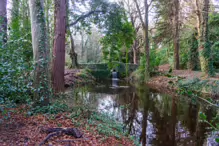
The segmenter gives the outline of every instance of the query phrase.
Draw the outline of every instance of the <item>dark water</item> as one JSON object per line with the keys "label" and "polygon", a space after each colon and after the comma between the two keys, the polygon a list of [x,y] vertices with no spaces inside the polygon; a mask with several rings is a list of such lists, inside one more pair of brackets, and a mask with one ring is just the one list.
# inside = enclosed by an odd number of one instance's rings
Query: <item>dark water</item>
{"label": "dark water", "polygon": [[[91,106],[101,112],[107,113],[113,116],[125,125],[124,129],[131,135],[135,135],[142,145],[153,146],[214,146],[218,145],[214,141],[214,134],[206,123],[200,122],[199,113],[202,112],[206,114],[208,119],[211,120],[215,115],[217,111],[209,106],[194,99],[189,99],[186,97],[175,97],[165,94],[158,93],[144,85],[140,85],[133,87],[117,81],[117,86],[115,86],[115,81],[105,82],[98,86],[86,87],[78,89],[69,90],[68,93],[74,92],[75,100],[79,100],[85,104]],[[69,104],[76,102],[74,101],[68,101]]]}

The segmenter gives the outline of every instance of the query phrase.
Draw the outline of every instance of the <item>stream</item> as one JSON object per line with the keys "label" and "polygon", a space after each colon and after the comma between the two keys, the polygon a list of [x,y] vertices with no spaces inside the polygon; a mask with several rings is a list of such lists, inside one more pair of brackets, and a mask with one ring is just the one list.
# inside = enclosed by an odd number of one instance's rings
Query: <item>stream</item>
{"label": "stream", "polygon": [[88,105],[102,113],[106,113],[113,116],[118,121],[124,123],[124,130],[138,139],[142,145],[151,146],[197,146],[218,146],[215,142],[215,134],[212,132],[210,127],[205,123],[200,121],[199,113],[202,112],[206,114],[209,121],[216,115],[217,110],[202,102],[195,99],[190,99],[187,97],[179,96],[177,97],[166,94],[159,93],[145,85],[132,86],[123,82],[114,80],[112,81],[104,81],[98,85],[94,86],[86,86],[78,88],[69,89],[67,90],[68,94],[73,96],[67,102],[69,106],[74,106],[75,101],[79,101],[83,104]]}

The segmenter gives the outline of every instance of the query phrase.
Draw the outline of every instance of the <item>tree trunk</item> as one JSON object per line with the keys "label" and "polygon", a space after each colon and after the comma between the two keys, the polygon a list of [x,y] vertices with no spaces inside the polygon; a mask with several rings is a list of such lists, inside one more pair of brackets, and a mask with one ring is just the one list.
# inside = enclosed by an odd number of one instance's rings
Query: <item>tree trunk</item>
{"label": "tree trunk", "polygon": [[64,91],[64,79],[65,61],[65,42],[66,24],[66,9],[67,5],[66,0],[55,0],[55,34],[53,52],[53,57],[54,55],[53,62],[53,72],[52,70],[53,76],[53,89],[55,93],[61,92]]}
{"label": "tree trunk", "polygon": [[[69,54],[72,61],[71,67],[69,68],[78,68],[77,55],[76,51],[75,53],[75,48],[74,39],[69,26],[68,28],[67,26],[68,34],[70,36],[71,48]],[[68,26],[70,22],[69,17],[69,10],[70,0],[67,0],[67,20]]]}
{"label": "tree trunk", "polygon": [[0,48],[2,48],[2,47],[7,41],[7,9],[6,11],[7,4],[7,0],[0,0]]}
{"label": "tree trunk", "polygon": [[179,46],[180,48],[179,41],[179,0],[174,0],[175,11],[174,16],[175,20],[174,18],[174,39],[173,37],[174,41],[174,69],[177,69],[177,71],[180,67],[179,51]]}
{"label": "tree trunk", "polygon": [[72,61],[72,66],[70,67],[74,68],[78,68],[77,55],[77,53],[75,51],[74,40],[72,35],[70,31],[71,48],[70,53],[69,54]]}
{"label": "tree trunk", "polygon": [[134,47],[133,50],[133,63],[136,64],[137,64],[137,53]]}
{"label": "tree trunk", "polygon": [[10,37],[12,40],[15,40],[19,38],[20,36],[20,28],[19,30],[20,26],[19,28],[20,24],[20,20],[19,22],[20,18],[18,17],[20,17],[19,12],[19,6],[20,8],[19,3],[20,5],[19,0],[13,0],[12,5],[12,14],[10,26],[12,31],[9,32],[11,32]]}
{"label": "tree trunk", "polygon": [[196,16],[197,24],[198,38],[199,40],[201,37],[201,28],[202,16],[200,4],[200,0],[196,0],[195,2],[196,10]]}
{"label": "tree trunk", "polygon": [[198,34],[197,29],[195,29],[194,33],[192,35],[191,39],[189,40],[190,44],[189,42],[190,47],[189,51],[188,64],[188,69],[193,70],[198,70],[199,66],[199,62],[198,47],[198,42],[197,38],[196,38]]}
{"label": "tree trunk", "polygon": [[[204,76],[209,76],[213,75],[213,65],[211,59],[211,50],[209,41],[208,36],[208,20],[209,4],[209,0],[204,0],[203,12],[201,16],[198,12],[197,14],[198,24],[198,25],[203,24],[200,26],[200,30],[201,29],[199,33],[200,38],[199,51],[199,56],[201,68],[202,72],[206,75]],[[198,2],[196,3],[198,11],[199,12],[200,12],[200,3]],[[201,21],[201,17],[202,15],[202,19]]]}
{"label": "tree trunk", "polygon": [[148,8],[149,8],[148,4],[148,0],[146,0],[144,1],[145,11],[145,27],[144,31],[145,35],[145,49],[146,57],[145,72],[145,81],[147,82],[149,80],[150,74],[150,53],[149,42],[148,27],[148,15],[149,11]]}
{"label": "tree trunk", "polygon": [[34,66],[35,64],[34,71],[34,80],[33,85],[35,90],[34,93],[34,98],[36,101],[41,100],[41,104],[47,104],[49,99],[48,96],[50,95],[49,78],[49,51],[47,43],[47,39],[45,19],[44,15],[43,4],[42,0],[29,0],[29,5],[31,20],[32,41],[33,52],[34,58]]}

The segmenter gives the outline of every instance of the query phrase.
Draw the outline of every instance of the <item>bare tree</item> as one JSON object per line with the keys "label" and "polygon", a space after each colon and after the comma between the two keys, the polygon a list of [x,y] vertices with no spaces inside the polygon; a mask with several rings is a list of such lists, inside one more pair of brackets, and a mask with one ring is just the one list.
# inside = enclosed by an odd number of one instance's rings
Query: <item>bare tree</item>
{"label": "bare tree", "polygon": [[139,16],[140,21],[142,25],[143,31],[144,29],[145,41],[145,53],[146,57],[145,70],[145,81],[148,81],[150,72],[150,54],[149,39],[149,29],[148,25],[149,21],[148,22],[149,7],[151,3],[149,4],[148,5],[148,0],[144,0],[144,8],[145,12],[144,17],[145,20],[143,20],[142,14],[137,0],[134,0]]}

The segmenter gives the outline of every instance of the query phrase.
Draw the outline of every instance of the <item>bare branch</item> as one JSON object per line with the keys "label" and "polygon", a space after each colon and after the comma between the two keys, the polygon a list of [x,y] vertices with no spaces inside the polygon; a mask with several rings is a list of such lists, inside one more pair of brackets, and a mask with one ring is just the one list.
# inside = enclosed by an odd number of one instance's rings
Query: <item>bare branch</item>
{"label": "bare branch", "polygon": [[136,8],[137,8],[140,20],[143,28],[145,28],[143,19],[141,13],[141,11],[138,4],[137,0],[134,0],[135,4],[136,4]]}
{"label": "bare branch", "polygon": [[91,11],[86,14],[81,16],[73,22],[68,25],[67,27],[69,27],[73,26],[79,22],[79,21],[84,19],[95,13],[99,13],[104,12],[106,11],[97,10],[93,10],[95,11]]}

